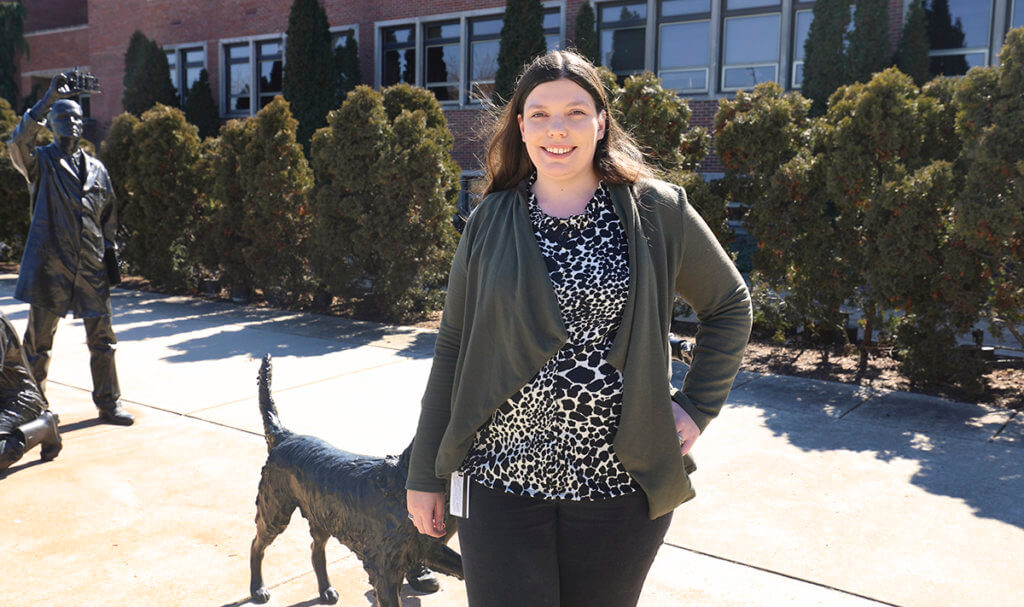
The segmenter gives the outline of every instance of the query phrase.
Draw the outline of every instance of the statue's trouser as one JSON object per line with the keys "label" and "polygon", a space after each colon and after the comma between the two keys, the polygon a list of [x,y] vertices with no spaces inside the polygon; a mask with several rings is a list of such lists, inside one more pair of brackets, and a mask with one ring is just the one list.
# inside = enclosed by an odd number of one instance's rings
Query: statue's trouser
{"label": "statue's trouser", "polygon": [[[90,364],[93,382],[92,398],[98,408],[107,409],[114,406],[121,397],[115,362],[115,350],[117,342],[110,316],[83,318],[87,336],[87,342],[90,352]],[[54,336],[60,317],[42,308],[32,305],[29,312],[28,324],[24,339],[24,347],[32,373],[39,385],[41,391],[45,391],[45,382],[48,372]]]}
{"label": "statue's trouser", "polygon": [[42,445],[41,456],[43,461],[53,460],[61,450],[62,444],[58,429],[59,417],[49,411],[44,411],[39,417],[16,428],[13,432],[6,434],[0,434],[0,470],[5,469],[16,462],[28,451],[37,445]]}

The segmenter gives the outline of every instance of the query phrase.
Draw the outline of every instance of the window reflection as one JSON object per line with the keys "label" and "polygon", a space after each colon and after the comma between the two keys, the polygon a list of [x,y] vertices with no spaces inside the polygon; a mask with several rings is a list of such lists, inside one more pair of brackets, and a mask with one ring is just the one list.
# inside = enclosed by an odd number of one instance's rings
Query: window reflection
{"label": "window reflection", "polygon": [[401,82],[415,85],[415,71],[416,67],[415,52],[415,39],[412,25],[388,28],[382,29],[383,50],[382,73],[381,82],[384,87]]}
{"label": "window reflection", "polygon": [[631,2],[620,4],[601,4],[598,9],[599,53],[601,63],[607,67],[621,79],[630,74],[642,71],[645,66],[645,48],[646,38],[645,33],[647,10],[646,3]]}

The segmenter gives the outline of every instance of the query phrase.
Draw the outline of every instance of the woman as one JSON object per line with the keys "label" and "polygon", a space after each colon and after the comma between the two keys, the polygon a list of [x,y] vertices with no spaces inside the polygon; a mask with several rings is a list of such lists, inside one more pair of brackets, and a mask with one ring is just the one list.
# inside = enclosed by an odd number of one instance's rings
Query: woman
{"label": "woman", "polygon": [[[443,536],[445,478],[468,479],[468,496],[453,495],[453,502],[468,502],[468,516],[458,522],[469,603],[474,606],[635,606],[649,568],[669,526],[673,508],[694,496],[687,474],[692,465],[687,452],[725,402],[750,332],[750,295],[734,266],[679,188],[653,179],[634,143],[610,116],[606,95],[594,66],[575,53],[555,50],[531,62],[497,123],[486,155],[489,181],[484,199],[469,220],[454,258],[446,303],[411,458],[407,500],[410,517],[420,533]],[[691,367],[681,391],[671,390],[668,338],[675,291],[696,310],[701,323]]]}

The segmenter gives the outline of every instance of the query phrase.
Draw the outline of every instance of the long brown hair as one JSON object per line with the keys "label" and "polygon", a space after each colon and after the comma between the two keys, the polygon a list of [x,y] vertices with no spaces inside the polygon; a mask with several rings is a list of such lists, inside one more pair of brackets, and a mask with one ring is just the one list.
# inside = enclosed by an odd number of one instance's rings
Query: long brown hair
{"label": "long brown hair", "polygon": [[639,148],[627,132],[621,128],[611,115],[606,91],[595,67],[586,59],[575,52],[566,50],[554,50],[538,57],[528,64],[519,78],[510,100],[499,112],[493,122],[486,154],[486,186],[483,195],[514,187],[534,170],[521,136],[517,118],[523,111],[526,98],[540,84],[561,79],[568,79],[579,85],[592,97],[598,113],[605,111],[607,123],[605,135],[597,144],[593,161],[593,165],[598,178],[609,184],[632,183],[642,177],[651,176],[652,172],[645,162]]}

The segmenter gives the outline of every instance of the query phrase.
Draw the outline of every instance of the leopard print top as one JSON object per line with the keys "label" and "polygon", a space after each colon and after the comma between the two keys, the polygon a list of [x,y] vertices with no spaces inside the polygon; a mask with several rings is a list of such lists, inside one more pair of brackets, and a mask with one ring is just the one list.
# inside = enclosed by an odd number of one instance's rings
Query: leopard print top
{"label": "leopard print top", "polygon": [[514,494],[545,499],[598,500],[631,493],[639,489],[614,454],[613,441],[618,427],[622,405],[622,374],[605,360],[620,324],[629,284],[628,248],[624,230],[602,183],[582,214],[562,219],[544,214],[531,194],[528,207],[536,239],[544,257],[568,335],[567,343],[540,369],[536,376],[500,407],[476,435],[461,469],[473,480],[491,488]]}

